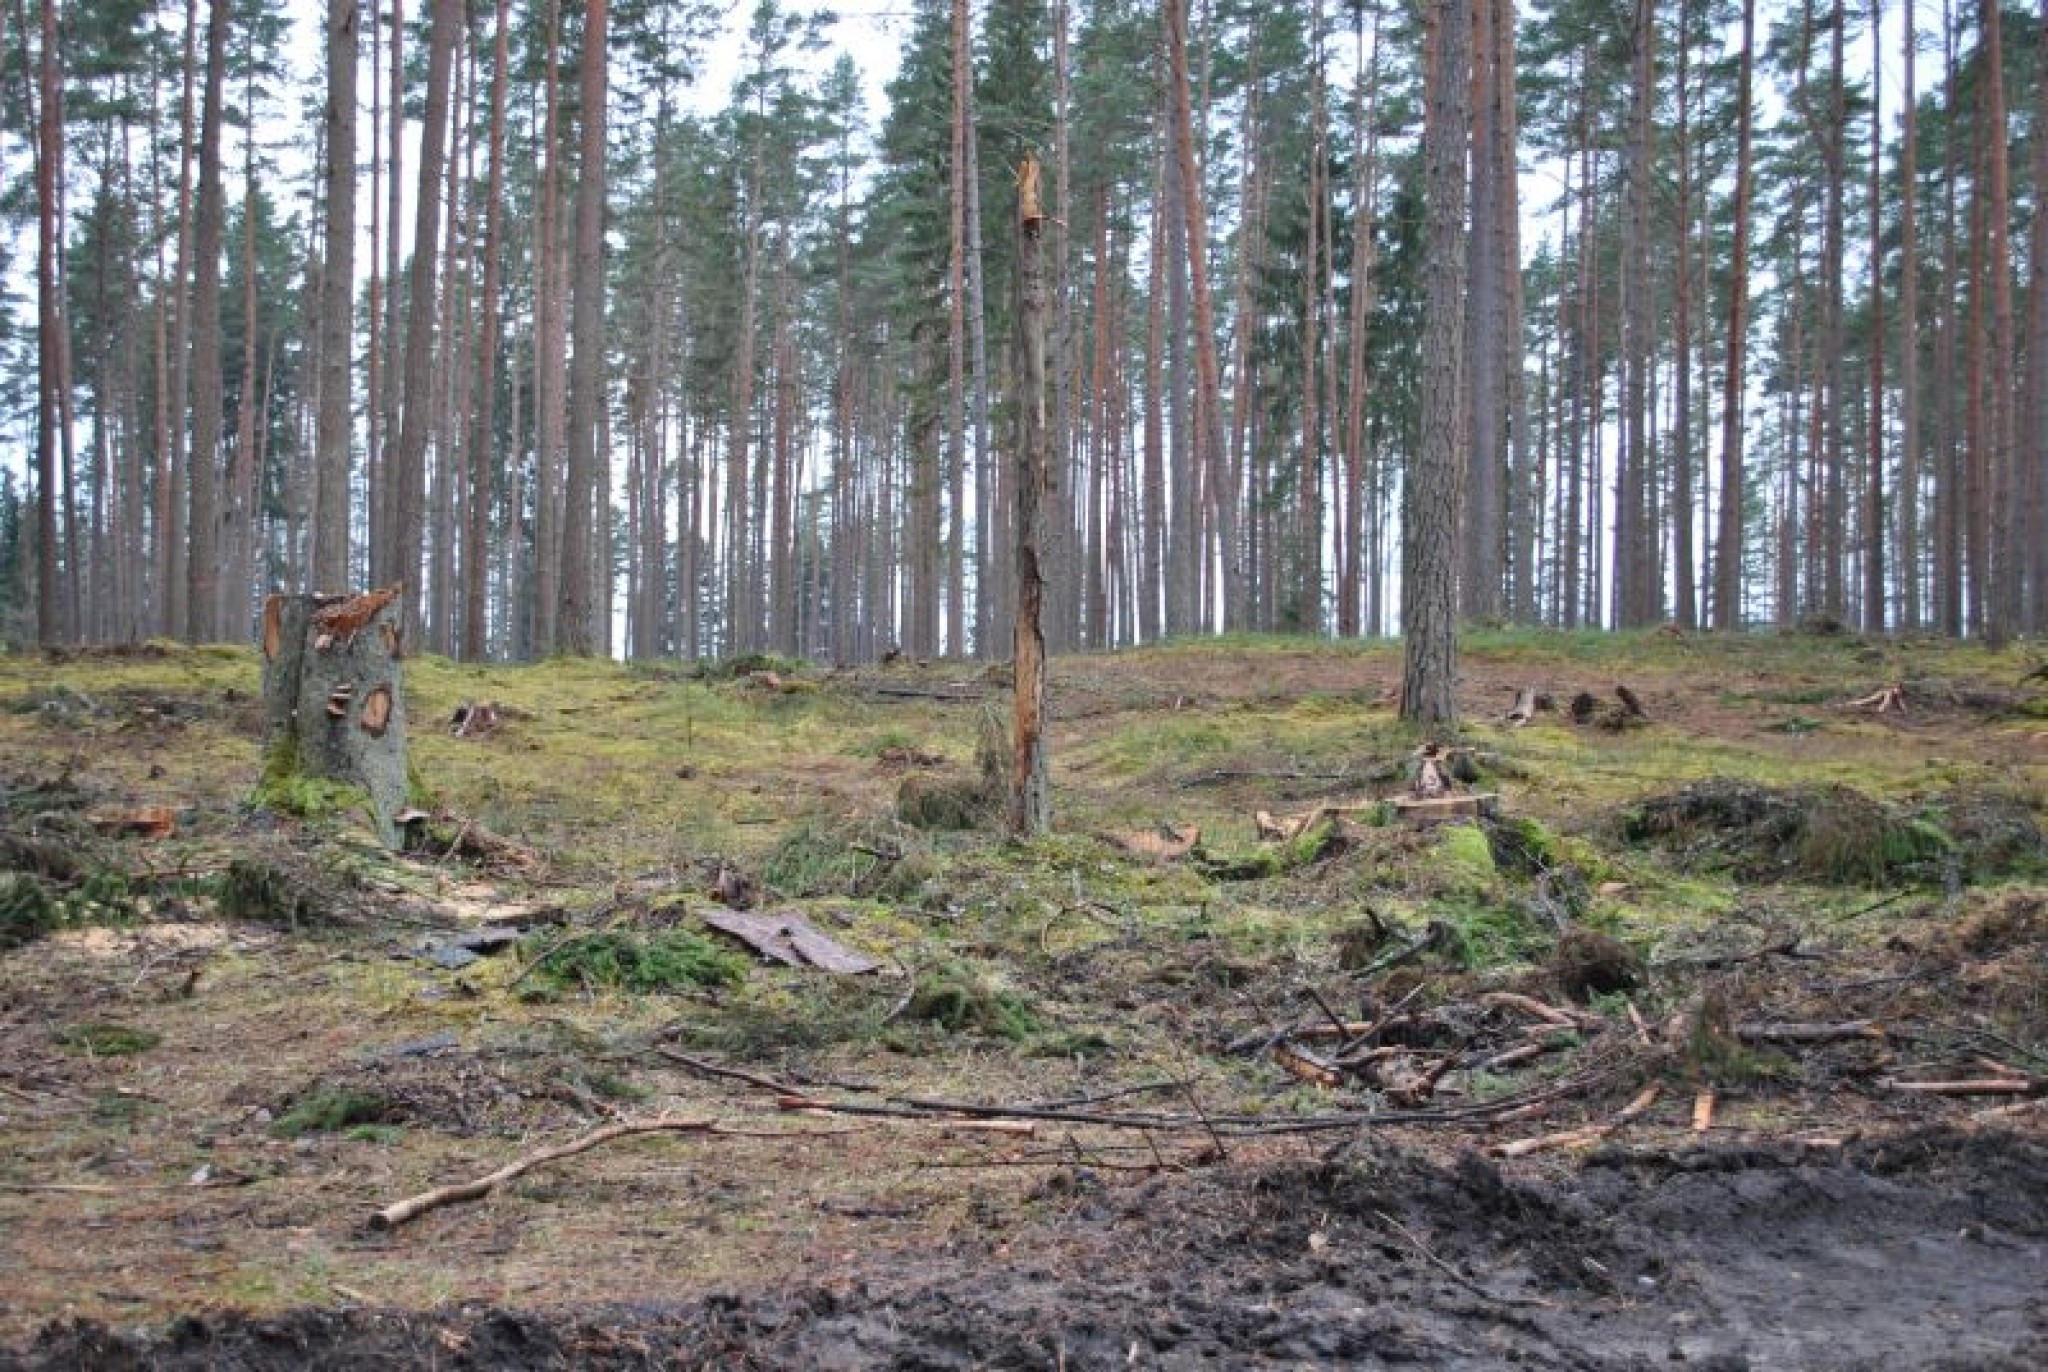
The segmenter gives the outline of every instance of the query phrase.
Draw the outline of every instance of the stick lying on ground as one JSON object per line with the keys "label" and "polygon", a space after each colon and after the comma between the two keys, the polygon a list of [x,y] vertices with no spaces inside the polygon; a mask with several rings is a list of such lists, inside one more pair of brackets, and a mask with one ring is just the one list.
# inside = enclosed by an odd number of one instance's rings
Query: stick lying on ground
{"label": "stick lying on ground", "polygon": [[572,1156],[621,1138],[657,1132],[706,1133],[717,1132],[716,1120],[661,1117],[649,1120],[624,1122],[607,1126],[568,1143],[531,1153],[473,1181],[441,1187],[395,1202],[375,1212],[369,1219],[371,1229],[389,1230],[443,1206],[482,1198],[503,1184],[540,1165]]}

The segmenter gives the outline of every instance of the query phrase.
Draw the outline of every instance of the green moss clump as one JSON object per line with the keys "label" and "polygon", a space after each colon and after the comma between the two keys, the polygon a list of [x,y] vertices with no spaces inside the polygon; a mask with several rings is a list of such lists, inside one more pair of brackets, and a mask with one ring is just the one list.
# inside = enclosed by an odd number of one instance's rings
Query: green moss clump
{"label": "green moss clump", "polygon": [[738,985],[745,980],[749,963],[740,955],[689,929],[673,928],[646,935],[620,930],[597,931],[545,952],[527,980],[533,996],[544,999],[575,989],[611,990],[642,994],[671,993]]}
{"label": "green moss clump", "polygon": [[990,975],[961,963],[948,963],[922,972],[904,1012],[907,1018],[933,1024],[951,1033],[966,1031],[1020,1043],[1040,1031],[1041,1021],[1025,998],[996,982]]}
{"label": "green moss clump", "polygon": [[1282,875],[1319,862],[1333,855],[1345,846],[1343,831],[1335,820],[1325,820],[1309,827],[1293,838],[1263,845],[1246,853],[1228,856],[1208,854],[1199,849],[1192,855],[1200,870],[1214,880],[1254,880]]}
{"label": "green moss clump", "polygon": [[1442,829],[1431,859],[1432,867],[1446,889],[1471,893],[1482,893],[1489,889],[1499,873],[1488,831],[1477,824],[1460,823],[1446,826]]}
{"label": "green moss clump", "polygon": [[59,907],[40,882],[26,873],[0,873],[0,952],[33,942],[57,927],[60,921]]}
{"label": "green moss clump", "polygon": [[383,1097],[354,1087],[321,1085],[303,1094],[271,1126],[271,1133],[284,1138],[295,1138],[314,1133],[334,1133],[365,1125],[389,1125],[403,1118],[403,1109]]}
{"label": "green moss clump", "polygon": [[161,1042],[161,1036],[153,1031],[109,1022],[91,1022],[68,1027],[55,1035],[55,1041],[66,1049],[93,1057],[114,1057],[138,1055],[154,1048]]}

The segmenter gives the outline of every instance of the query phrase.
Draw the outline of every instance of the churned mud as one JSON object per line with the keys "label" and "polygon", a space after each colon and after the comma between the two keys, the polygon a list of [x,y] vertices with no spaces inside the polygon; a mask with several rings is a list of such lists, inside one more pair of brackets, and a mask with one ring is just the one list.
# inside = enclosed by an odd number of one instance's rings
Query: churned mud
{"label": "churned mud", "polygon": [[639,1303],[595,1309],[304,1310],[267,1318],[189,1318],[146,1336],[84,1322],[50,1329],[6,1367],[321,1368],[400,1366],[523,1368],[783,1367],[1016,1368],[1240,1365],[1471,1368],[2038,1368],[2048,1359],[2048,1147],[2018,1135],[1937,1130],[1842,1146],[1703,1147],[1677,1152],[1609,1148],[1560,1173],[1513,1168],[1464,1151],[1440,1159],[1366,1138],[1317,1153],[1227,1162],[1195,1174],[1113,1187],[1091,1172],[1058,1173],[1044,1184],[1065,1213],[993,1241],[854,1266],[806,1288],[734,1291],[670,1305],[653,1289]]}

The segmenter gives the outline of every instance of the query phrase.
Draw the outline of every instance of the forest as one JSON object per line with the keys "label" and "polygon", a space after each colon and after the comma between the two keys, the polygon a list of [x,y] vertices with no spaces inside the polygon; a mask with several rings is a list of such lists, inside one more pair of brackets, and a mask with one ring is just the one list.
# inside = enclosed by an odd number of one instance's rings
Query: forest
{"label": "forest", "polygon": [[2048,7],[1829,0],[855,0],[828,10],[775,0],[22,0],[0,15],[0,574],[0,1370],[877,1368],[2038,1369],[2048,1362]]}
{"label": "forest", "polygon": [[[6,19],[9,210],[5,415],[21,442],[0,495],[0,588],[11,642],[247,641],[265,590],[404,584],[423,647],[477,661],[604,651],[627,657],[1005,655],[1017,383],[1015,169],[1027,149],[1045,162],[1050,220],[1048,640],[1056,652],[1227,630],[1384,635],[1402,618],[1404,511],[1428,452],[1431,270],[1461,322],[1442,438],[1453,461],[1436,508],[1456,523],[1456,615],[1472,623],[1733,628],[1823,618],[1862,629],[2010,637],[2047,617],[2048,289],[2041,16],[1994,6],[1743,3],[1487,5],[927,3],[863,20],[900,48],[877,109],[824,11],[673,2],[273,6],[56,0]],[[1422,134],[1433,91],[1444,136],[1465,171],[1430,183]]]}

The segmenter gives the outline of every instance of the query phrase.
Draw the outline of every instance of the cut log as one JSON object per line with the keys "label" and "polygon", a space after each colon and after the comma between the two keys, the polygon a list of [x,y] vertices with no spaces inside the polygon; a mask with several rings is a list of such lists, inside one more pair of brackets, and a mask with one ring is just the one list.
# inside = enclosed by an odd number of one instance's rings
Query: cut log
{"label": "cut log", "polygon": [[1528,723],[1542,706],[1542,698],[1533,687],[1522,687],[1518,693],[1514,704],[1504,717],[1504,723],[1511,727],[1519,728]]}
{"label": "cut log", "polygon": [[389,847],[400,847],[402,837],[396,817],[407,805],[409,787],[401,674],[402,634],[399,588],[390,587],[353,597],[272,594],[266,601],[260,640],[264,655],[263,691],[269,727],[266,785],[281,784],[298,775],[359,785],[367,794],[380,839]]}
{"label": "cut log", "polygon": [[1499,798],[1498,793],[1473,793],[1464,795],[1410,796],[1392,797],[1390,803],[1397,814],[1409,823],[1418,826],[1426,826],[1454,819],[1474,817],[1493,817],[1498,814]]}

